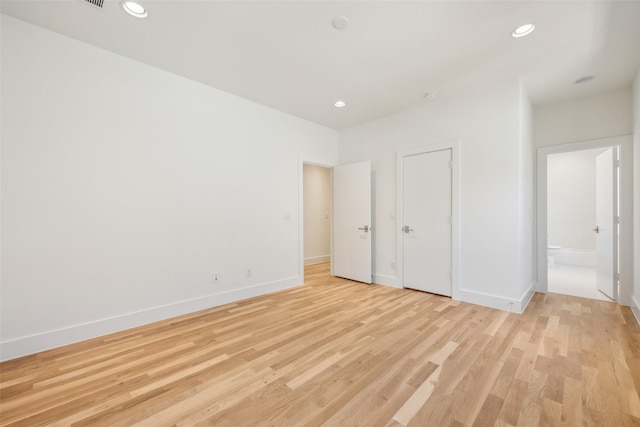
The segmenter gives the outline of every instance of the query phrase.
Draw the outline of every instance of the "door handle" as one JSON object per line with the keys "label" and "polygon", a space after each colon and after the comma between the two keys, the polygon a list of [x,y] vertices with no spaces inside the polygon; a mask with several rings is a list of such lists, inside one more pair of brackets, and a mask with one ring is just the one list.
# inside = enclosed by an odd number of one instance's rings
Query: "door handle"
{"label": "door handle", "polygon": [[363,230],[365,233],[369,231],[370,229],[368,225],[363,226],[365,227],[358,228],[359,230]]}
{"label": "door handle", "polygon": [[599,226],[595,226],[597,227],[592,230],[595,231],[597,233],[599,233]]}
{"label": "door handle", "polygon": [[402,230],[403,230],[403,232],[408,234],[410,232],[415,230],[412,229],[408,227],[410,226],[404,226]]}

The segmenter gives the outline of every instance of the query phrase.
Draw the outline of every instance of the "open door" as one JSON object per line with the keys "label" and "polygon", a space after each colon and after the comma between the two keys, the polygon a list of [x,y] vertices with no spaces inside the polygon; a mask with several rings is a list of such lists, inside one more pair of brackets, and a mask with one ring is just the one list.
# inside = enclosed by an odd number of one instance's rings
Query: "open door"
{"label": "open door", "polygon": [[617,147],[610,147],[596,157],[596,226],[593,230],[596,234],[596,253],[597,289],[613,300],[618,300],[618,284],[617,273],[618,269],[617,254],[618,241],[617,206]]}
{"label": "open door", "polygon": [[369,161],[337,166],[333,167],[333,244],[332,267],[333,275],[366,283],[372,283],[372,256],[371,207],[371,166]]}

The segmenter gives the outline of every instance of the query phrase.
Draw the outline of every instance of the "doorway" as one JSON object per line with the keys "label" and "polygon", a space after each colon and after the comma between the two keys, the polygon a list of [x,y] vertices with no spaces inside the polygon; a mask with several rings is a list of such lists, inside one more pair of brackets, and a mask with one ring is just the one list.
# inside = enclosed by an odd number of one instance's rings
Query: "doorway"
{"label": "doorway", "polygon": [[[607,227],[612,235],[611,248],[605,251],[612,258],[603,262],[611,268],[608,272],[600,268],[611,287],[609,291],[604,287],[604,291],[624,306],[631,302],[632,252],[632,139],[629,135],[539,148],[537,159],[537,266],[538,291],[572,294],[575,290],[576,280],[590,283],[590,296],[577,291],[579,296],[610,300],[602,292],[593,290],[594,286],[603,286],[597,274],[598,254],[598,241]],[[597,157],[607,152],[612,169],[611,182],[605,185],[612,197],[617,186],[618,201],[612,208],[616,212],[607,220],[598,219],[595,210],[596,177],[595,165]],[[585,164],[590,164],[592,181],[588,190],[580,189],[586,185],[579,177],[569,177],[580,169],[576,163],[580,157]],[[578,208],[587,197],[577,195],[590,190],[592,209]],[[586,267],[592,270],[581,278],[572,277],[571,270]],[[563,211],[570,204],[576,205],[576,209]],[[582,180],[591,180],[583,175]],[[557,219],[564,216],[564,222]],[[595,224],[599,221],[606,225]]]}
{"label": "doorway", "polygon": [[330,250],[331,246],[330,238],[331,222],[330,224],[331,201],[331,168],[322,166],[304,163],[303,168],[303,234],[304,238],[303,245],[303,266],[331,262]]}
{"label": "doorway", "polygon": [[332,275],[367,283],[372,283],[372,208],[371,165],[369,161],[338,165],[331,167],[322,164],[312,163],[299,159],[299,207],[300,217],[298,233],[299,277],[304,284],[305,266],[312,266],[321,263],[329,262]]}
{"label": "doorway", "polygon": [[[613,203],[617,191],[617,170],[611,171],[611,158],[613,154],[617,163],[617,147],[606,147],[551,154],[547,155],[547,228],[548,242],[547,263],[548,291],[551,292],[602,300],[615,300],[617,296],[617,288],[604,291],[598,289],[598,279],[610,278],[608,287],[612,289],[613,267],[617,273],[617,226],[615,236],[610,233],[613,216],[617,216],[618,205]],[[603,171],[602,160],[606,160],[604,170],[608,164],[608,171]],[[610,179],[614,171],[616,180]]]}

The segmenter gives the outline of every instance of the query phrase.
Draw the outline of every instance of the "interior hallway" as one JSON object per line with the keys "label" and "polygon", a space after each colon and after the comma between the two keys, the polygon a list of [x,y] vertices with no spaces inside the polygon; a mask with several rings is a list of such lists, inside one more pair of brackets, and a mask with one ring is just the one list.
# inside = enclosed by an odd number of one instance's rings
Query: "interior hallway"
{"label": "interior hallway", "polygon": [[0,425],[151,425],[314,426],[318,425],[441,426],[497,425],[501,426],[576,425],[620,426],[640,423],[640,329],[629,308],[612,303],[554,294],[537,294],[522,316],[420,292],[358,283],[328,276],[328,264],[306,267],[306,282],[303,286],[226,305],[2,363]]}

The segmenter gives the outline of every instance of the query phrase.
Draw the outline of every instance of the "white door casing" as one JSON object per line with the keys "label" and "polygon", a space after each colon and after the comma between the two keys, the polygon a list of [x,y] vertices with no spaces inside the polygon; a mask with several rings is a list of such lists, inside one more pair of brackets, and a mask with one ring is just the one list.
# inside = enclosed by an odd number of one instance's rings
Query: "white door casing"
{"label": "white door casing", "polygon": [[596,256],[597,286],[598,290],[613,300],[617,300],[618,294],[617,272],[618,268],[617,255],[618,238],[617,211],[617,169],[617,147],[610,147],[596,157],[596,222],[594,232],[596,232]]}
{"label": "white door casing", "polygon": [[371,165],[369,161],[364,161],[356,163],[334,166],[332,175],[333,191],[333,232],[332,275],[367,283],[372,283],[372,257],[371,188]]}
{"label": "white door casing", "polygon": [[618,255],[619,265],[618,293],[617,300],[621,305],[630,305],[634,302],[632,297],[633,289],[633,165],[633,139],[631,134],[621,136],[541,147],[537,148],[536,209],[536,217],[537,251],[536,255],[538,292],[548,292],[547,259],[547,157],[552,154],[597,148],[617,147],[619,159],[619,186],[618,190],[619,204],[618,216],[620,220],[619,227]]}

